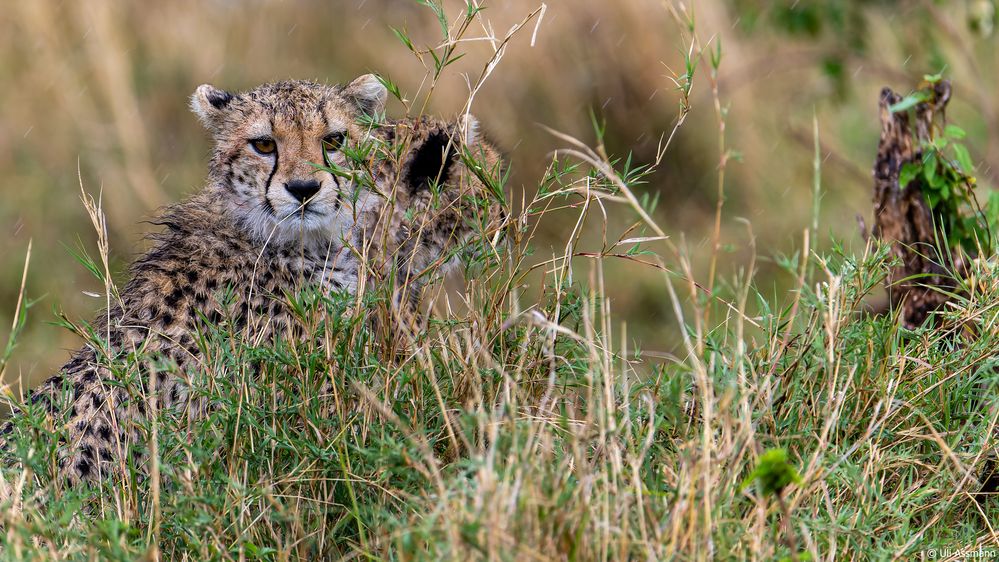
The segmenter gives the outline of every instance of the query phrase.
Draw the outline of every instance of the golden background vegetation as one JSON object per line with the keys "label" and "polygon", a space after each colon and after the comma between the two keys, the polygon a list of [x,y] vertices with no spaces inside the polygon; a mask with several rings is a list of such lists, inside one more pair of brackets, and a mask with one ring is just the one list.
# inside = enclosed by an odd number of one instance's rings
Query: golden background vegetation
{"label": "golden background vegetation", "polygon": [[[390,77],[410,100],[426,94],[428,68],[403,45],[391,29],[404,30],[418,47],[438,45],[442,32],[431,10],[412,0],[201,1],[137,2],[35,0],[7,4],[0,26],[0,339],[6,341],[20,289],[22,268],[29,241],[33,242],[25,294],[36,299],[7,377],[34,382],[50,375],[80,342],[52,323],[55,309],[74,319],[89,319],[101,305],[101,285],[74,259],[68,248],[93,250],[95,234],[80,199],[81,188],[102,199],[119,280],[129,262],[145,248],[144,236],[157,209],[199,189],[205,173],[210,142],[186,107],[189,94],[202,82],[237,91],[278,79],[303,78],[339,83],[367,71]],[[912,58],[920,37],[895,24],[913,10],[902,3],[870,8],[866,56],[846,55],[841,72],[849,81],[849,93],[821,67],[835,36],[816,40],[742,31],[737,3],[714,0],[693,3],[700,40],[722,42],[723,58],[716,85],[726,118],[725,145],[739,153],[727,166],[721,275],[731,277],[743,267],[751,250],[747,226],[736,217],[748,218],[764,266],[761,286],[778,294],[789,281],[768,258],[796,251],[812,214],[813,115],[820,129],[823,191],[819,245],[827,247],[833,238],[855,245],[863,243],[855,216],[869,216],[870,168],[877,140],[876,100],[881,85],[905,91],[932,69],[928,58]],[[669,77],[683,69],[683,29],[659,0],[555,0],[514,38],[472,106],[488,135],[505,151],[513,169],[509,189],[515,200],[534,191],[560,142],[540,124],[594,143],[591,112],[607,122],[607,153],[647,164],[653,159],[661,136],[673,127],[680,99]],[[691,112],[658,170],[639,191],[661,197],[655,214],[674,240],[685,244],[699,267],[710,250],[716,200],[720,131],[705,60],[694,78]],[[610,304],[645,348],[674,348],[672,316],[657,271],[624,261],[608,263]],[[467,54],[448,68],[430,100],[429,113],[456,116],[468,96],[468,77],[476,78],[494,51],[485,35],[500,37],[542,4],[536,0],[489,1],[460,49]],[[939,46],[956,63],[948,71],[969,80],[956,89],[954,113],[972,115],[990,109],[990,89],[993,42],[956,39]],[[546,217],[534,242],[538,259],[549,258],[568,233],[567,221]],[[979,159],[990,154],[988,125],[964,123],[982,148]],[[635,220],[630,209],[609,208],[611,226],[623,230]],[[936,9],[942,21],[962,25],[966,6],[957,2],[955,11]],[[463,2],[444,2],[448,14],[461,14]],[[389,116],[402,116],[404,105],[392,102]]]}

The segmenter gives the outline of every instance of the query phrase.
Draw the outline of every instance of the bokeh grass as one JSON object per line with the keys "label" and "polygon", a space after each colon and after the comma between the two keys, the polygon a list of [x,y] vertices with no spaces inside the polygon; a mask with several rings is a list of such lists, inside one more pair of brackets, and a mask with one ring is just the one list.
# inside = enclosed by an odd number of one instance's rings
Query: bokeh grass
{"label": "bokeh grass", "polygon": [[[88,192],[104,191],[116,272],[144,249],[143,236],[158,208],[198,189],[203,180],[209,140],[184,108],[187,97],[203,81],[236,90],[287,77],[342,81],[372,70],[392,78],[410,99],[425,91],[426,68],[415,59],[390,29],[405,30],[418,46],[438,44],[440,28],[432,12],[417,2],[373,0],[344,4],[307,0],[291,7],[282,2],[258,1],[248,10],[231,3],[184,0],[151,6],[97,2],[80,5],[42,0],[11,6],[0,23],[0,190],[0,326],[8,326],[27,242],[34,239],[35,265],[30,272],[29,295],[44,298],[40,307],[86,318],[101,305],[82,291],[99,292],[64,249],[89,242],[89,222],[79,203],[78,171]],[[513,163],[513,189],[531,192],[559,142],[539,128],[539,123],[592,142],[591,112],[607,123],[605,145],[611,154],[645,164],[653,160],[661,133],[672,128],[677,100],[669,76],[683,67],[682,30],[658,1],[551,3],[540,26],[510,41],[504,59],[476,97],[473,110]],[[868,169],[876,135],[874,116],[877,87],[900,77],[876,71],[865,61],[856,62],[853,99],[839,104],[829,96],[829,82],[812,65],[765,64],[773,49],[795,50],[793,41],[769,39],[767,33],[748,34],[738,25],[740,13],[722,1],[698,4],[699,28],[722,39],[726,61],[718,73],[722,102],[729,110],[727,145],[743,155],[728,168],[727,211],[751,219],[762,247],[788,252],[798,238],[798,222],[810,212],[812,110],[818,112],[824,141],[835,155],[828,166],[823,227],[846,240],[859,240],[852,216],[866,211]],[[673,237],[685,232],[696,256],[710,249],[718,152],[717,127],[710,91],[704,82],[692,91],[690,116],[665,161],[639,190],[660,197],[656,216]],[[671,318],[654,275],[630,264],[610,263],[609,274],[629,281],[627,290],[610,289],[616,308],[651,346],[668,351],[676,346],[660,329]],[[51,373],[79,341],[45,323],[52,316],[35,314],[24,334],[13,374],[35,382]],[[464,72],[476,77],[493,51],[486,40],[461,44],[465,57],[447,68],[426,111],[437,114],[457,115],[468,95]],[[483,15],[499,36],[540,4],[526,0],[487,5]],[[929,68],[902,65],[908,53],[898,48],[873,50],[886,66],[914,79]],[[542,251],[559,246],[571,217],[543,223],[538,240]],[[747,256],[741,227],[725,220],[723,242],[740,262]],[[774,268],[765,268],[762,280],[788,285]],[[611,215],[612,227],[625,228],[630,219]],[[447,2],[448,14],[461,13],[461,2]],[[595,242],[596,225],[588,225],[583,234]],[[397,116],[406,110],[398,102],[389,111]]]}
{"label": "bokeh grass", "polygon": [[[32,470],[4,475],[15,492],[3,513],[5,558],[323,559],[336,557],[410,559],[770,559],[811,554],[814,559],[909,559],[933,547],[999,547],[991,523],[998,513],[994,499],[977,496],[979,475],[994,446],[997,272],[982,262],[973,288],[944,315],[945,330],[902,330],[894,317],[864,312],[884,279],[886,251],[861,239],[854,215],[868,213],[869,167],[877,140],[876,92],[884,82],[915,81],[945,58],[959,85],[953,116],[966,127],[987,184],[991,136],[987,125],[976,131],[994,66],[988,37],[936,41],[933,54],[916,40],[964,20],[967,8],[896,11],[894,1],[864,8],[869,50],[844,55],[847,92],[822,63],[837,38],[766,34],[768,8],[756,6],[755,29],[742,22],[743,2],[699,2],[694,28],[679,3],[635,2],[548,5],[540,24],[517,33],[471,108],[515,164],[508,188],[516,203],[505,253],[484,253],[435,297],[429,330],[411,335],[409,353],[394,353],[367,332],[338,295],[301,295],[304,323],[321,327],[316,341],[257,347],[242,344],[220,325],[200,336],[210,359],[200,391],[217,406],[210,417],[192,425],[172,411],[154,416],[162,488],[138,471],[98,489],[62,490],[52,468],[52,425],[40,415],[21,415],[18,452]],[[79,201],[80,186],[101,194],[116,270],[143,249],[142,235],[156,208],[200,186],[208,143],[192,118],[180,118],[184,98],[201,81],[237,89],[288,76],[339,81],[375,69],[399,85],[413,113],[423,109],[429,74],[389,28],[401,30],[419,46],[441,44],[439,22],[420,4],[369,0],[354,4],[255,2],[251,11],[223,2],[146,5],[18,3],[0,23],[4,46],[0,171],[6,171],[0,219],[11,235],[0,241],[0,318],[5,330],[19,296],[24,252],[33,240],[26,295],[45,298],[31,310],[6,377],[36,381],[49,375],[80,342],[68,331],[46,324],[53,306],[74,318],[91,316],[104,289],[63,247],[94,248],[91,224]],[[489,40],[460,41],[465,57],[448,67],[425,109],[454,116],[469,97],[463,73],[476,78],[496,48]],[[802,479],[777,500],[742,484],[766,450],[783,449]],[[486,10],[474,29],[499,37],[539,5],[514,0]],[[656,158],[680,114],[685,120],[654,169],[633,173]],[[817,229],[812,218],[816,172],[821,180]],[[335,381],[331,395],[315,392],[325,379]],[[720,42],[723,56],[717,69],[709,61]],[[715,230],[719,182],[724,205]],[[685,75],[685,56],[700,65]],[[465,8],[448,3],[452,18]],[[377,314],[377,293],[366,304]],[[571,136],[551,135],[539,123]]]}

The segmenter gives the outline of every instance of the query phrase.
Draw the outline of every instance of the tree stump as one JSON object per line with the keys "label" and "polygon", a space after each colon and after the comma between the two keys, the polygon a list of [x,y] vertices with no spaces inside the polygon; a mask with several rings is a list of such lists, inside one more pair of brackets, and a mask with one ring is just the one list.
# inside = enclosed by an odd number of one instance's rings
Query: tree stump
{"label": "tree stump", "polygon": [[899,186],[899,174],[904,164],[923,158],[921,143],[931,139],[935,118],[942,118],[951,94],[950,82],[942,81],[932,85],[933,94],[929,100],[916,105],[912,114],[908,111],[891,112],[890,107],[903,99],[888,87],[882,90],[879,101],[881,132],[876,162],[873,169],[874,183],[874,223],[872,235],[891,244],[891,252],[900,262],[891,267],[886,283],[890,303],[893,309],[900,307],[904,325],[913,328],[922,324],[930,312],[939,309],[948,299],[946,292],[952,290],[956,284],[944,264],[956,263],[946,242],[938,240],[931,211],[922,191],[920,178],[913,179],[905,186]]}
{"label": "tree stump", "polygon": [[[886,283],[892,307],[900,307],[903,324],[910,328],[920,326],[932,311],[939,309],[955,291],[957,277],[966,275],[964,257],[949,248],[947,243],[938,239],[934,217],[922,190],[923,180],[917,177],[904,186],[899,185],[900,171],[905,164],[923,157],[921,146],[932,138],[934,119],[943,120],[944,110],[951,94],[950,84],[944,80],[933,85],[931,98],[915,106],[913,112],[903,111],[892,113],[889,108],[903,99],[889,88],[882,89],[879,103],[880,109],[881,135],[874,170],[874,236],[891,244],[891,252],[900,261],[891,267]],[[982,487],[974,497],[979,501],[999,491],[999,463],[993,450],[987,456],[979,476]]]}

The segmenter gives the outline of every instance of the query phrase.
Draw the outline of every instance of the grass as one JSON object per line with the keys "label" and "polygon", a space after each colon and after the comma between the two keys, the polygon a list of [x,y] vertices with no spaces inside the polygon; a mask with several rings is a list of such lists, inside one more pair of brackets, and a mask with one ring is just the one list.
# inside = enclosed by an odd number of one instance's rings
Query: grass
{"label": "grass", "polygon": [[[207,418],[191,421],[177,411],[157,410],[139,369],[147,357],[109,353],[104,357],[122,385],[151,404],[145,433],[152,452],[149,470],[133,469],[99,486],[64,489],[54,468],[57,428],[37,409],[23,403],[11,446],[26,468],[4,471],[0,556],[10,559],[197,560],[400,559],[592,560],[657,559],[914,559],[933,549],[999,549],[997,499],[978,495],[980,473],[993,452],[999,408],[995,370],[999,345],[999,270],[983,259],[963,285],[964,293],[928,327],[907,331],[893,314],[871,315],[864,303],[885,281],[890,253],[873,241],[856,253],[837,246],[815,252],[816,222],[803,223],[800,250],[774,259],[794,288],[786,300],[759,290],[752,229],[745,235],[753,256],[737,274],[725,279],[714,266],[705,280],[696,276],[689,245],[668,237],[637,188],[652,170],[608,155],[598,126],[596,147],[559,133],[566,149],[555,153],[532,198],[526,196],[497,251],[470,251],[460,272],[460,288],[432,290],[426,327],[373,334],[365,319],[386,314],[385,296],[375,289],[363,297],[309,292],[289,296],[311,341],[248,343],[223,320],[197,334],[205,362],[190,384],[213,408]],[[636,263],[661,276],[660,299],[673,313],[680,345],[677,355],[644,350],[612,309],[606,267],[617,261]],[[557,215],[572,214],[574,225],[550,260],[537,256],[536,232]],[[685,70],[673,76],[681,96],[690,89],[713,46],[692,36]],[[112,297],[105,235],[101,233],[97,260],[83,260]],[[435,78],[458,51],[450,48],[422,54]],[[609,208],[636,218],[618,237],[606,227]],[[86,325],[64,324],[102,350],[108,347]],[[585,229],[602,232],[595,251],[581,240]],[[718,225],[723,220],[724,176],[718,178]],[[106,232],[100,206],[90,206],[99,233]],[[714,233],[709,263],[725,257]],[[821,194],[821,161],[815,159],[815,198]],[[726,112],[711,74],[720,124]],[[30,302],[21,300],[12,341]],[[724,127],[719,126],[722,164],[726,162]]]}

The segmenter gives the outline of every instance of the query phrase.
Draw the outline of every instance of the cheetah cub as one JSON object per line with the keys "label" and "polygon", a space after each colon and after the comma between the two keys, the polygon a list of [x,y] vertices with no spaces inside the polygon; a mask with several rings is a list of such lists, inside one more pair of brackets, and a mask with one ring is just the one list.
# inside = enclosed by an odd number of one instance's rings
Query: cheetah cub
{"label": "cheetah cub", "polygon": [[178,408],[197,418],[207,411],[188,391],[190,374],[205,370],[203,353],[194,339],[199,322],[225,320],[255,343],[309,337],[294,320],[285,295],[309,286],[354,294],[388,278],[399,284],[400,302],[413,302],[429,270],[452,261],[450,256],[484,220],[495,225],[501,216],[498,205],[470,205],[488,196],[486,177],[500,167],[497,151],[479,137],[473,118],[454,123],[425,119],[376,122],[388,96],[385,88],[374,75],[364,75],[343,87],[294,80],[263,85],[244,93],[231,93],[202,84],[190,99],[193,110],[215,140],[206,185],[199,193],[165,211],[157,222],[166,228],[153,237],[154,246],[133,264],[119,299],[93,323],[93,332],[108,339],[99,350],[90,344],[75,352],[61,370],[31,393],[30,402],[43,408],[65,437],[58,445],[58,474],[70,484],[101,479],[144,462],[145,438],[142,428],[150,397],[115,380],[111,359],[136,352],[177,366],[171,374],[155,370],[155,396],[159,408]]}

